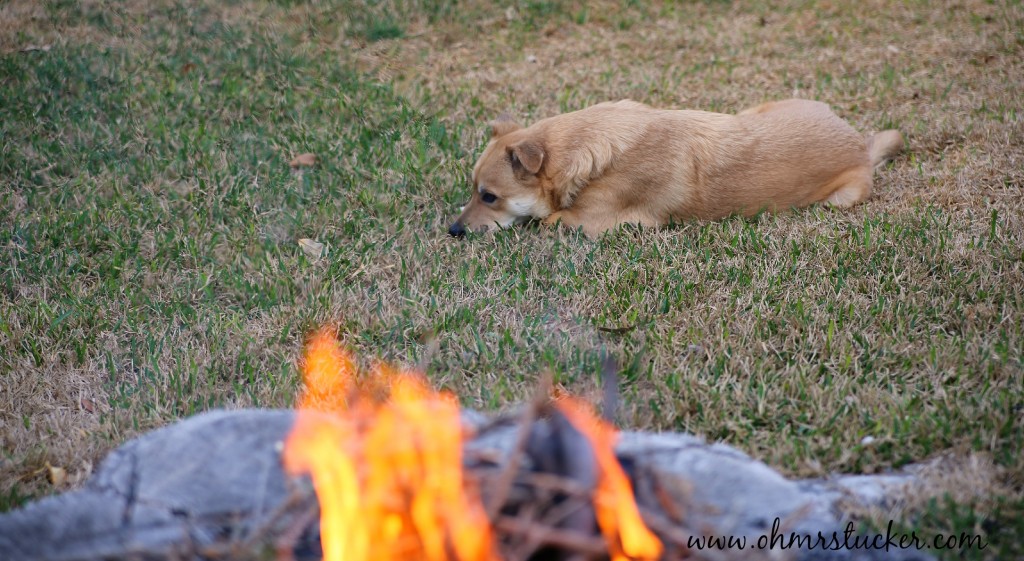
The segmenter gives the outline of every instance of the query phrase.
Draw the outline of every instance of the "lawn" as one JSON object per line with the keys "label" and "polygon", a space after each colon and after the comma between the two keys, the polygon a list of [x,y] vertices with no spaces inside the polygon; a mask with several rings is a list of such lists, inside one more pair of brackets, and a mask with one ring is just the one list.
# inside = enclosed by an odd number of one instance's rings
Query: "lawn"
{"label": "lawn", "polygon": [[[297,362],[307,332],[329,323],[366,364],[378,359],[425,368],[434,386],[453,391],[467,407],[493,411],[525,399],[544,370],[565,390],[598,401],[602,356],[612,354],[621,364],[623,428],[693,432],[737,447],[792,476],[879,472],[919,461],[934,465],[918,499],[866,518],[893,517],[925,534],[965,531],[984,536],[989,548],[941,554],[976,559],[1024,557],[1024,100],[1024,8],[1019,1],[689,3],[446,2],[6,0],[0,11],[0,510],[80,484],[107,451],[137,434],[211,408],[290,407],[298,385]],[[647,230],[626,226],[594,241],[569,230],[528,226],[456,241],[445,232],[469,194],[471,166],[484,146],[488,121],[504,111],[525,123],[604,100],[630,98],[657,106],[734,112],[767,100],[796,96],[825,101],[861,131],[898,127],[907,138],[907,152],[877,173],[875,194],[865,205],[842,211],[819,208]],[[313,167],[289,165],[305,152],[317,155]],[[300,238],[324,244],[320,255],[304,250]]]}

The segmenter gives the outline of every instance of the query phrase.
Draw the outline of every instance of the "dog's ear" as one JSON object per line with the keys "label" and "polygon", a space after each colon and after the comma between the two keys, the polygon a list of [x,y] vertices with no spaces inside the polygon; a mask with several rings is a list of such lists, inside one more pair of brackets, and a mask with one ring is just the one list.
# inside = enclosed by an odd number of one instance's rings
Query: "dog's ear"
{"label": "dog's ear", "polygon": [[527,139],[510,146],[507,148],[514,171],[524,170],[530,174],[538,174],[545,158],[545,153],[542,145],[538,141]]}
{"label": "dog's ear", "polygon": [[522,128],[522,126],[513,120],[511,116],[506,113],[502,113],[497,119],[490,123],[492,138],[496,138]]}

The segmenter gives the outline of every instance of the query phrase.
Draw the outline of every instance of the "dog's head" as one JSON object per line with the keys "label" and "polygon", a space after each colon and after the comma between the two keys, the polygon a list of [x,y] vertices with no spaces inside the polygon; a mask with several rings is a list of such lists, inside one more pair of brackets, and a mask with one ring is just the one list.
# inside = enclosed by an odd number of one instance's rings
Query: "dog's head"
{"label": "dog's head", "polygon": [[552,204],[545,188],[546,181],[542,173],[547,159],[543,141],[504,115],[491,124],[491,139],[474,168],[472,176],[473,190],[470,200],[458,218],[449,229],[449,234],[460,238],[466,231],[481,232],[491,229],[503,228],[535,218],[544,218],[553,212]]}

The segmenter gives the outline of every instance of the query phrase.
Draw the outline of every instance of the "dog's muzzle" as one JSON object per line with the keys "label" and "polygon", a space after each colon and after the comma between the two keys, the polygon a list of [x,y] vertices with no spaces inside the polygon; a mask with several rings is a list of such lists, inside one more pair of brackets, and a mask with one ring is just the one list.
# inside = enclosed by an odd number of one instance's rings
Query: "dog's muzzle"
{"label": "dog's muzzle", "polygon": [[449,235],[453,237],[460,238],[464,236],[466,232],[465,227],[459,222],[455,222],[449,227],[448,231]]}

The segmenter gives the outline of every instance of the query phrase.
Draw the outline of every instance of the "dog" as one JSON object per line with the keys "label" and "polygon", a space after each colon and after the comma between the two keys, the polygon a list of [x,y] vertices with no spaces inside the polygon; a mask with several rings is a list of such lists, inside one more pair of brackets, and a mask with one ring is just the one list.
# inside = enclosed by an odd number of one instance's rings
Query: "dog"
{"label": "dog", "polygon": [[455,237],[533,220],[579,228],[591,238],[626,222],[653,228],[688,219],[714,220],[736,214],[749,216],[764,211],[773,212],[823,202],[842,209],[862,202],[871,195],[874,169],[903,149],[903,136],[895,129],[868,136],[860,134],[822,102],[792,99],[765,103],[733,115],[690,110],[662,110],[629,100],[601,103],[584,109],[544,119],[526,128],[504,116],[491,123],[491,139],[472,170],[473,196],[448,232]]}

